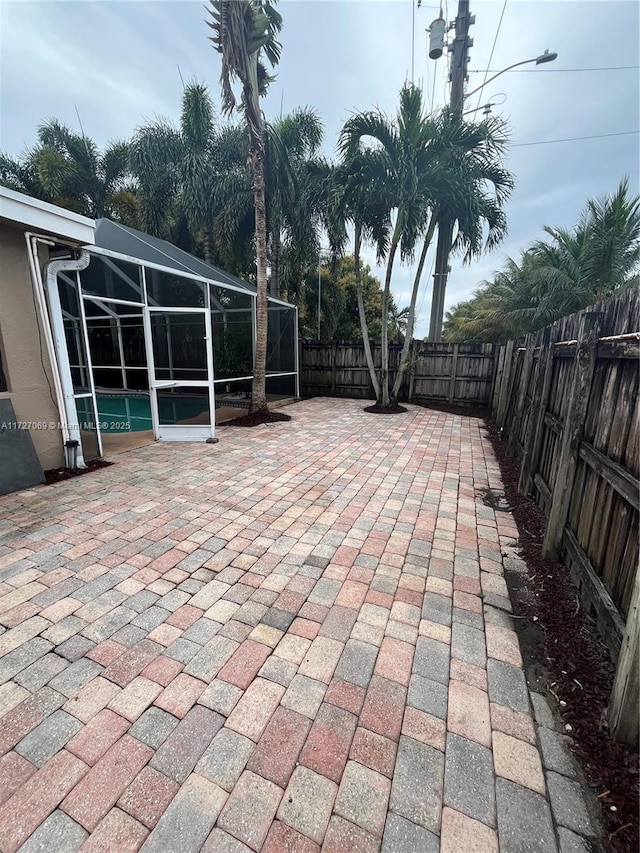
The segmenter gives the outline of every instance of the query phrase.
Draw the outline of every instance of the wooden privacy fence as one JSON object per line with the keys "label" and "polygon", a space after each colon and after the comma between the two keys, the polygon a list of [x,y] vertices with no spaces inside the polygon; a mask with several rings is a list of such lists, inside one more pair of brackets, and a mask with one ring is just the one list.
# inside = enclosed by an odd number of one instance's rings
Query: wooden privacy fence
{"label": "wooden privacy fence", "polygon": [[640,344],[640,292],[631,289],[583,311],[567,317],[519,342],[511,341],[498,348],[491,405],[493,417],[504,435],[509,452],[521,460],[519,490],[532,495],[547,516],[543,552],[566,563],[579,590],[582,604],[595,619],[600,632],[618,666],[610,708],[610,724],[619,739],[638,742],[638,683],[640,576],[638,569],[638,526],[640,503],[640,417],[638,393]]}
{"label": "wooden privacy fence", "polygon": [[[463,405],[489,405],[494,371],[494,344],[437,344],[413,340],[410,350],[409,367],[403,378],[399,399],[408,402],[445,402]],[[327,396],[369,399],[374,398],[362,342],[306,341],[300,344],[300,380],[302,397]],[[390,382],[392,387],[400,362],[402,345],[391,344],[389,356]],[[374,345],[372,349],[375,366],[379,369],[381,364],[381,347]]]}

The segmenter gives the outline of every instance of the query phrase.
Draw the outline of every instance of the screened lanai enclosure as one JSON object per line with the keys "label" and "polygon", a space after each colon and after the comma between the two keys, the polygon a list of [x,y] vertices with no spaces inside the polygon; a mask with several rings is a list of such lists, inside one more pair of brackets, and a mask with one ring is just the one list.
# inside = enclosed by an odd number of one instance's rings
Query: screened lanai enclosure
{"label": "screened lanai enclosure", "polygon": [[[58,272],[58,287],[74,395],[85,460],[102,454],[103,441],[114,447],[113,437],[140,433],[157,440],[214,440],[216,421],[220,423],[242,414],[249,407],[256,335],[256,288],[210,265],[164,241],[107,220],[99,220],[96,229],[96,245],[90,249],[90,264],[80,272]],[[297,340],[297,308],[270,297],[268,307],[267,366],[267,401],[272,403],[298,397]]]}

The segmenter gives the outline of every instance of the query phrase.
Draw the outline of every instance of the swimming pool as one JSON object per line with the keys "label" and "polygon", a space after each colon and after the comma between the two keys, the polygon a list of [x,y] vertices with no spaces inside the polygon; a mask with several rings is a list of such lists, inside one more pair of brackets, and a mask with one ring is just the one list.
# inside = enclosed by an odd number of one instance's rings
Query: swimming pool
{"label": "swimming pool", "polygon": [[[96,397],[100,426],[103,433],[111,433],[134,432],[152,429],[152,418],[149,394],[143,393],[112,393],[96,392]],[[186,395],[172,394],[158,397],[159,423],[167,425],[197,420],[201,423],[209,422],[208,396],[197,397]]]}

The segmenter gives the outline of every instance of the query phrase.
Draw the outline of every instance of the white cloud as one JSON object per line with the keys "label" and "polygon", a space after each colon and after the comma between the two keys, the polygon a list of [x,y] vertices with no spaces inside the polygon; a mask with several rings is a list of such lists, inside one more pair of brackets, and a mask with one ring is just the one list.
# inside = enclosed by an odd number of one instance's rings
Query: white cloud
{"label": "white cloud", "polygon": [[[86,132],[100,143],[129,135],[144,119],[161,113],[178,120],[182,76],[203,79],[217,98],[220,61],[209,42],[202,2],[88,2],[57,2],[3,2],[0,6],[1,40],[1,148],[15,155],[34,140],[38,122],[51,115],[77,127],[76,104]],[[560,55],[554,64],[503,75],[485,88],[483,102],[500,91],[508,97],[497,113],[509,118],[515,143],[638,129],[640,100],[637,71],[556,73],[556,69],[639,64],[639,4],[622,0],[597,0],[585,4],[574,0],[512,0],[508,3],[491,65],[499,69],[549,48]],[[334,154],[338,130],[351,111],[379,106],[391,114],[411,62],[411,0],[285,0],[279,6],[284,19],[282,62],[264,110],[272,116],[300,105],[315,106],[325,122],[325,153]],[[638,136],[629,136],[570,143],[512,148],[507,163],[519,180],[508,210],[510,233],[500,250],[466,268],[453,259],[446,306],[470,296],[477,283],[496,269],[506,253],[517,257],[521,248],[540,235],[543,223],[572,225],[587,197],[611,191],[626,172],[638,190]],[[469,91],[482,82],[489,55],[503,5],[502,0],[474,0]],[[425,29],[438,12],[429,0],[415,14],[415,75],[430,99],[435,77],[435,106],[445,102],[445,61],[427,61]],[[426,334],[432,281],[430,257],[424,272],[417,335]],[[400,308],[408,302],[411,285],[410,268],[397,263],[392,288]],[[454,17],[455,0],[448,3],[448,18]]]}

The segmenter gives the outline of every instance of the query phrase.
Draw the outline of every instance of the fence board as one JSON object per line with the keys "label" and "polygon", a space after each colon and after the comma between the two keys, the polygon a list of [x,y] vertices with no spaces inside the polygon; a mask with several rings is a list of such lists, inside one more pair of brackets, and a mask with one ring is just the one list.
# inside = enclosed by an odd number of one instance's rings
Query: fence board
{"label": "fence board", "polygon": [[[524,447],[519,484],[520,491],[532,494],[547,516],[545,545],[563,560],[580,589],[582,603],[594,617],[615,661],[621,649],[637,648],[640,630],[637,601],[639,549],[638,538],[640,511],[640,400],[639,395],[640,291],[628,290],[587,310],[559,320],[540,334],[538,354],[532,353],[530,338],[525,349],[520,342],[510,342],[498,350],[495,382],[492,397],[492,411],[512,454]],[[630,666],[627,659],[625,673],[618,676],[609,718],[621,738],[629,739],[629,732],[638,732],[638,672],[629,677]],[[584,329],[594,314],[599,318],[598,340],[584,341]]]}
{"label": "fence board", "polygon": [[[410,366],[404,375],[399,397],[402,401],[443,402],[459,405],[489,406],[494,372],[494,352],[497,348],[492,344],[432,344],[414,340],[411,346]],[[372,399],[374,395],[361,342],[307,341],[301,343],[300,372],[301,396],[333,396]],[[391,344],[389,355],[389,368],[390,384],[394,382],[400,362],[401,345]],[[381,348],[374,344],[372,351],[375,366],[379,369],[381,362]]]}

